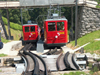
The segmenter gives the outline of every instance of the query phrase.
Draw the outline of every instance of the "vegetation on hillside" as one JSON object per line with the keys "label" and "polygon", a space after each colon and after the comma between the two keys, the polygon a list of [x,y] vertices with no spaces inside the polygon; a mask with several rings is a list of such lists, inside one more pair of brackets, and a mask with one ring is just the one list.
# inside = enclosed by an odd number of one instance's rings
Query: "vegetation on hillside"
{"label": "vegetation on hillside", "polygon": [[[99,36],[100,32],[100,30],[96,31],[95,31],[91,33],[87,34],[86,35],[82,37],[77,40],[77,47],[81,46],[89,42],[91,43],[89,44],[88,45],[84,47],[84,50],[87,52],[91,52],[92,53],[97,51],[98,52],[99,50],[99,54],[100,53],[99,49],[100,51],[100,41],[96,41],[94,40],[100,38],[100,34]],[[71,44],[73,48],[75,45],[75,41],[72,41]]]}
{"label": "vegetation on hillside", "polygon": [[97,4],[96,8],[100,8],[100,0],[94,0],[97,1],[98,5]]}
{"label": "vegetation on hillside", "polygon": [[69,73],[64,73],[64,75],[90,75],[83,72],[71,72]]}
{"label": "vegetation on hillside", "polygon": [[1,41],[4,43],[6,43],[10,41],[8,40],[7,40],[1,37]]}
{"label": "vegetation on hillside", "polygon": [[[14,40],[20,40],[20,39],[22,35],[22,26],[16,23],[10,22],[10,26],[11,36],[13,36]],[[4,17],[2,17],[3,21],[4,22],[7,33],[8,35],[8,30],[7,23],[8,23],[6,18]],[[9,42],[9,40],[7,40],[1,37],[2,42],[5,43]]]}
{"label": "vegetation on hillside", "polygon": [[[17,30],[23,31],[22,30],[22,26],[16,23],[10,22],[10,28]],[[2,17],[4,24],[7,25],[8,23],[6,18],[4,17]]]}
{"label": "vegetation on hillside", "polygon": [[[48,8],[28,8],[30,9],[26,8],[23,8],[22,11],[23,20],[23,24],[26,24],[28,20],[31,20],[36,22],[36,20],[41,28],[43,26],[43,22],[47,17],[48,12],[47,14]],[[21,13],[20,9],[9,9],[9,16],[10,22],[13,22],[21,25]],[[63,7],[61,8],[62,16],[65,16],[68,20],[69,29],[71,26],[71,7]],[[7,16],[6,9],[1,9],[0,12],[1,13],[3,17],[7,18]],[[7,25],[7,22],[6,23]]]}
{"label": "vegetation on hillside", "polygon": [[[14,40],[20,40],[22,35],[22,31],[18,30],[17,30],[10,28],[11,34],[12,37],[13,35]],[[10,40],[7,40],[1,37],[1,41],[4,43],[10,42]],[[5,26],[7,33],[8,35],[8,30],[7,26]]]}
{"label": "vegetation on hillside", "polygon": [[[13,35],[14,40],[20,40],[20,39],[22,35],[22,31],[18,30],[17,30],[10,28],[11,34],[12,37]],[[8,29],[6,25],[5,27],[7,31],[8,34]]]}

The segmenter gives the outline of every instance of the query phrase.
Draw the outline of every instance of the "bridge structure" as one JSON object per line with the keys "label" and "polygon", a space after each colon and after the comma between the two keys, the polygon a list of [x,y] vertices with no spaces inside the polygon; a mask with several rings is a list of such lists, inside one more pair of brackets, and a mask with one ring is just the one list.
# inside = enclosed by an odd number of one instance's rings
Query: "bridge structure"
{"label": "bridge structure", "polygon": [[[83,6],[84,5],[85,6],[96,7],[96,6],[98,3],[92,0],[0,0],[0,9],[6,9],[7,11],[8,26],[9,38],[10,40],[11,36],[10,29],[9,14],[8,9],[12,9],[27,8],[41,8],[45,7],[46,8],[51,6],[49,5],[57,6],[58,5],[62,7],[72,7],[72,11],[71,9],[72,13],[71,12],[72,16],[71,17],[72,21],[71,19],[72,23],[72,28],[73,26],[73,6],[76,6],[76,9],[75,14],[76,12],[75,19],[75,45],[77,45],[77,10],[78,6]],[[21,15],[22,17],[22,14]]]}
{"label": "bridge structure", "polygon": [[3,1],[5,0],[0,0],[0,9],[4,9],[8,8],[12,9],[10,8],[19,8],[32,7],[40,7],[38,8],[43,7],[49,7],[51,5],[58,5],[59,4],[61,6],[71,6],[69,7],[74,6],[75,6],[76,2],[77,1],[78,1],[78,5],[80,6],[81,5],[86,5],[91,6],[92,3],[92,7],[95,7],[97,3],[98,2],[88,0],[15,0],[17,1],[13,0],[7,0]]}

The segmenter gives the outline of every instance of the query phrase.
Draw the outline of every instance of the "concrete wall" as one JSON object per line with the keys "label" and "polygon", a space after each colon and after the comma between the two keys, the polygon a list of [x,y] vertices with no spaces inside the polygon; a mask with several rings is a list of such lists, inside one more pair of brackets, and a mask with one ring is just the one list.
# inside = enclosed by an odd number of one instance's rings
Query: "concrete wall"
{"label": "concrete wall", "polygon": [[78,37],[83,37],[81,36],[88,34],[86,33],[90,33],[97,30],[100,30],[100,9],[87,7],[83,6],[85,7],[79,7],[78,18]]}

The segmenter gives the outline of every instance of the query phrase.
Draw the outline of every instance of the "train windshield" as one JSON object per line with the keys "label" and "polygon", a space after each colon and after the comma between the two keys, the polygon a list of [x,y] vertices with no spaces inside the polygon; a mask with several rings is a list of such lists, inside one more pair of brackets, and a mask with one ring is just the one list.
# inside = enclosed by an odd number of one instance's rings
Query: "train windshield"
{"label": "train windshield", "polygon": [[64,31],[64,22],[57,22],[57,31]]}
{"label": "train windshield", "polygon": [[35,32],[35,26],[31,26],[30,29],[31,32]]}
{"label": "train windshield", "polygon": [[56,30],[55,27],[55,22],[49,22],[48,25],[48,31],[55,31]]}
{"label": "train windshield", "polygon": [[25,27],[25,32],[29,32],[29,27]]}

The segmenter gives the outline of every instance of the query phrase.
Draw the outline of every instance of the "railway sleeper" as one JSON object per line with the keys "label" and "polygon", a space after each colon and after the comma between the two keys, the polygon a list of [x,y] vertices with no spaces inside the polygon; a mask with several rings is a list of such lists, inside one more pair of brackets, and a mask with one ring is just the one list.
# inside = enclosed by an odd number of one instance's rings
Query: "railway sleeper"
{"label": "railway sleeper", "polygon": [[57,63],[57,69],[61,71],[66,70],[84,70],[85,69],[87,64],[87,60],[86,55],[82,54],[73,54],[68,52],[64,55],[65,54],[61,54],[58,58],[57,61],[56,65]]}
{"label": "railway sleeper", "polygon": [[82,70],[86,69],[87,61],[87,56],[83,54],[73,54],[72,58],[73,60],[74,65],[75,65],[78,70]]}
{"label": "railway sleeper", "polygon": [[[26,50],[24,53],[26,56],[29,62],[28,67],[29,65],[29,67],[28,71],[23,73],[23,74],[28,75],[47,75],[47,70],[46,65],[43,59],[37,55],[30,52],[26,52]],[[34,55],[34,59],[33,57]]]}
{"label": "railway sleeper", "polygon": [[[27,68],[25,69],[28,69],[23,72],[24,75],[47,75],[48,73],[48,71],[57,71],[60,70],[58,71],[69,70],[81,70],[85,69],[87,64],[87,60],[86,55],[82,54],[73,54],[68,52],[65,54],[63,54],[60,50],[61,53],[57,55],[43,55],[39,56],[29,51],[25,51],[24,49],[23,54],[26,58],[25,59],[27,58],[28,61],[24,62],[27,63]],[[55,49],[54,54],[56,50],[57,49]],[[49,52],[51,53],[50,50]],[[30,61],[31,59],[31,63]],[[33,63],[33,67],[32,65]]]}
{"label": "railway sleeper", "polygon": [[61,55],[57,58],[56,65],[58,70],[63,71],[65,68],[66,70],[66,67],[63,60],[64,58],[64,54],[59,54]]}
{"label": "railway sleeper", "polygon": [[[41,56],[39,59],[38,56],[39,58],[39,56],[35,54],[37,60],[39,64],[39,69],[41,72],[45,72],[46,71],[47,73],[47,69],[48,67],[48,71],[56,71],[61,70],[59,71],[68,70],[82,70],[86,68],[86,63],[87,65],[85,58],[84,60],[83,55],[80,55],[80,58],[79,57],[77,54],[73,54],[68,52],[66,54],[62,54],[62,53],[59,55],[47,55],[46,57]],[[47,63],[45,65],[47,65],[47,67],[45,70],[43,66],[44,66],[44,65],[41,61],[40,58],[41,58],[42,60],[46,62],[43,63]],[[30,53],[34,55],[34,54],[30,52]],[[81,59],[82,60],[77,60],[79,59]],[[84,57],[86,57],[85,54]],[[83,57],[83,61],[82,59]],[[42,58],[41,57],[42,57],[44,57]]]}
{"label": "railway sleeper", "polygon": [[42,55],[57,55],[61,53],[63,51],[62,48],[58,49],[57,48],[56,46],[54,49],[51,49],[47,52]]}

